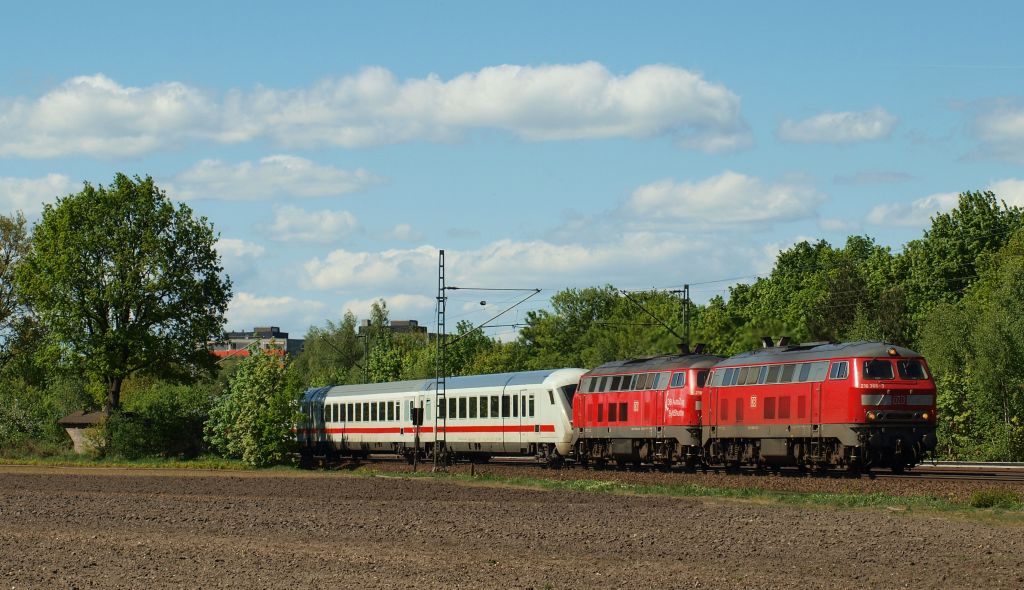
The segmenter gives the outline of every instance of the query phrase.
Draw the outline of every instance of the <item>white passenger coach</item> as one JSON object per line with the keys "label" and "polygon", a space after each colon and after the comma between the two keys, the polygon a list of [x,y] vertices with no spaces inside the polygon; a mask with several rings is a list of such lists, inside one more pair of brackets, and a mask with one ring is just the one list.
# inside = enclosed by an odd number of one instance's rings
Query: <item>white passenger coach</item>
{"label": "white passenger coach", "polygon": [[[373,453],[396,453],[412,460],[417,452],[417,433],[419,440],[418,451],[422,459],[432,457],[436,439],[435,424],[449,459],[487,460],[492,456],[535,456],[542,461],[557,462],[571,450],[573,433],[571,423],[572,399],[584,369],[556,369],[548,370],[455,377],[445,379],[445,397],[434,408],[436,380],[432,379],[312,388],[303,395],[301,405],[304,421],[295,428],[304,459],[315,455],[360,457]],[[422,426],[413,425],[413,408],[423,408]]]}

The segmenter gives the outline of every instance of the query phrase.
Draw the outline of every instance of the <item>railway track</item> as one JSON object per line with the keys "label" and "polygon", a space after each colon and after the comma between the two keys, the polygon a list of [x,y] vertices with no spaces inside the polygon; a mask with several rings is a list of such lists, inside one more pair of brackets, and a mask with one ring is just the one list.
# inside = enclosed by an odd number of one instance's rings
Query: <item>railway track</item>
{"label": "railway track", "polygon": [[[739,470],[720,468],[708,468],[708,473],[731,473],[741,477],[798,477],[856,479],[860,478],[875,479],[940,480],[1006,483],[1024,483],[1024,463],[927,462],[903,473],[893,473],[888,470],[877,470],[867,473],[851,473],[844,470],[832,470],[824,472],[803,472],[793,469],[783,469],[778,471],[762,470],[746,467]],[[401,463],[406,461],[393,455],[381,454],[358,460],[341,460],[331,465],[337,468],[351,468],[374,463]],[[491,458],[489,464],[512,466],[541,471],[550,470],[532,458],[519,457]],[[611,466],[599,469],[578,467],[569,462],[563,469],[578,469],[590,471],[617,471],[616,467]],[[418,463],[418,471],[433,469],[433,462],[426,460]],[[626,470],[635,471],[659,471],[655,466],[631,467]],[[671,472],[687,473],[677,467]]]}

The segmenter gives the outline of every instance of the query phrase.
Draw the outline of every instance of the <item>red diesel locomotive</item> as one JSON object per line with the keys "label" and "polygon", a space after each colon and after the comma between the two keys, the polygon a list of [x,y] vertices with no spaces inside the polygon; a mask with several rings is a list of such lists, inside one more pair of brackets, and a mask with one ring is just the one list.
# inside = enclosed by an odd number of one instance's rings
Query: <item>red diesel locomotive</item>
{"label": "red diesel locomotive", "polygon": [[694,354],[685,354],[605,363],[583,375],[573,401],[573,424],[575,431],[574,457],[578,463],[600,465],[613,461],[620,465],[647,463],[667,466],[679,463],[692,467],[699,463],[702,452],[701,423],[701,392],[709,371],[722,357]]}
{"label": "red diesel locomotive", "polygon": [[797,466],[806,468],[847,467],[853,470],[887,466],[897,472],[920,462],[936,445],[935,384],[921,355],[906,348],[879,342],[856,342],[848,343],[810,343],[802,345],[769,347],[733,356],[717,364],[703,393],[703,436],[704,460],[711,465]]}

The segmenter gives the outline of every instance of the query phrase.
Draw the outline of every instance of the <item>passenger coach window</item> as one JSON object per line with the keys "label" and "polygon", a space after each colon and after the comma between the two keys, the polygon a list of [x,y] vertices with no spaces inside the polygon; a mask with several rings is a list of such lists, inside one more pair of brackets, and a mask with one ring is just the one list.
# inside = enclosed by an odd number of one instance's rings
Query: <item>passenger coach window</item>
{"label": "passenger coach window", "polygon": [[459,397],[459,418],[464,420],[467,416],[467,398],[463,397]]}
{"label": "passenger coach window", "polygon": [[914,360],[898,360],[896,363],[900,378],[906,380],[917,380],[928,379],[923,366],[920,361]]}
{"label": "passenger coach window", "polygon": [[488,418],[488,396],[482,396],[479,398],[480,406],[480,418]]}
{"label": "passenger coach window", "polygon": [[401,420],[400,402],[395,402],[395,418],[396,422]]}
{"label": "passenger coach window", "polygon": [[457,417],[458,398],[453,398],[448,405],[448,418],[453,419]]}
{"label": "passenger coach window", "polygon": [[355,420],[354,409],[353,404],[348,402],[347,407],[347,420],[349,421],[353,421]]}
{"label": "passenger coach window", "polygon": [[506,418],[511,416],[510,411],[510,396],[504,394],[501,399],[502,406],[501,407],[501,415]]}
{"label": "passenger coach window", "polygon": [[469,419],[477,418],[478,402],[478,397],[469,397]]}
{"label": "passenger coach window", "polygon": [[894,379],[892,364],[889,360],[868,360],[863,362],[863,370],[864,378],[869,380]]}
{"label": "passenger coach window", "polygon": [[384,420],[385,418],[385,403],[383,402],[378,402],[378,414],[379,420]]}
{"label": "passenger coach window", "polygon": [[535,397],[532,393],[529,397],[529,416],[534,418],[535,414]]}
{"label": "passenger coach window", "polygon": [[838,380],[846,379],[848,376],[848,361],[841,361],[839,362],[832,362],[831,369],[829,375],[829,379]]}
{"label": "passenger coach window", "polygon": [[378,419],[378,408],[376,403],[372,403],[371,406],[371,421],[377,421]]}
{"label": "passenger coach window", "polygon": [[520,413],[519,412],[519,395],[512,395],[512,417],[519,417]]}

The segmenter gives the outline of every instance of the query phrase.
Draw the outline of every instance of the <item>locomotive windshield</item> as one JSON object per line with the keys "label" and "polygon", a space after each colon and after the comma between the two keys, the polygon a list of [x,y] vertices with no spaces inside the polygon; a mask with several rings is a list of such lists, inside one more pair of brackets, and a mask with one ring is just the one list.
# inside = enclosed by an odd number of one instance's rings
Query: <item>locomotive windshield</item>
{"label": "locomotive windshield", "polygon": [[894,379],[894,375],[891,361],[885,360],[879,360],[866,360],[863,364],[863,378],[870,380]]}
{"label": "locomotive windshield", "polygon": [[707,370],[697,372],[697,380],[696,384],[697,388],[703,388],[706,382],[708,374]]}
{"label": "locomotive windshield", "polygon": [[906,380],[922,380],[927,378],[924,368],[921,362],[917,360],[900,360],[896,363],[900,378]]}

